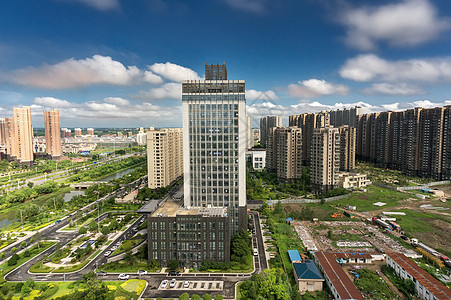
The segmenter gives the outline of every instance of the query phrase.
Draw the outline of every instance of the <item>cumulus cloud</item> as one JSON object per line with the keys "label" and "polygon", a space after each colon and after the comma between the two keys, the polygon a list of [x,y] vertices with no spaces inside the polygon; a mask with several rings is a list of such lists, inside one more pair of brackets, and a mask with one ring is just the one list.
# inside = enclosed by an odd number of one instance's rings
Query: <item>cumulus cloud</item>
{"label": "cumulus cloud", "polygon": [[72,58],[53,65],[46,65],[36,68],[32,67],[13,71],[8,78],[3,78],[18,84],[42,88],[55,89],[73,88],[95,84],[127,85],[132,83],[140,78],[141,72],[136,66],[125,67],[122,63],[115,61],[109,56],[95,55],[91,58],[76,60]]}
{"label": "cumulus cloud", "polygon": [[339,72],[340,76],[344,78],[362,82],[376,80],[393,82],[400,81],[421,81],[426,82],[451,81],[451,57],[427,58],[413,59],[407,60],[389,61],[381,58],[373,54],[368,54],[364,55],[360,55],[354,58],[347,60],[341,68]]}
{"label": "cumulus cloud", "polygon": [[116,9],[120,7],[118,0],[59,0],[62,1],[69,1],[81,3],[99,10],[105,11],[107,10]]}
{"label": "cumulus cloud", "polygon": [[387,83],[376,83],[371,86],[371,87],[364,90],[365,93],[370,94],[375,94],[398,95],[415,95],[424,93],[425,92],[421,89],[413,85],[409,85],[404,83],[397,84]]}
{"label": "cumulus cloud", "polygon": [[188,68],[175,64],[168,62],[164,63],[156,63],[148,67],[152,72],[157,74],[171,81],[176,82],[181,82],[184,80],[196,80],[201,79],[196,72]]}
{"label": "cumulus cloud", "polygon": [[52,97],[35,97],[34,102],[34,104],[51,108],[56,108],[54,109],[61,108],[65,108],[70,107],[73,105],[71,103],[66,100],[63,100]]}
{"label": "cumulus cloud", "polygon": [[427,0],[404,0],[397,3],[393,3],[380,6],[367,6],[356,8],[351,8],[344,11],[340,19],[341,23],[347,27],[346,42],[349,46],[357,48],[361,50],[370,50],[375,48],[378,42],[382,41],[394,46],[412,46],[424,43],[438,37],[441,33],[450,28],[450,20],[439,17],[437,13],[437,9]]}
{"label": "cumulus cloud", "polygon": [[266,0],[225,0],[225,3],[232,7],[232,8],[243,11],[252,13],[261,14],[265,12],[266,10],[265,8]]}
{"label": "cumulus cloud", "polygon": [[166,83],[159,87],[153,88],[145,92],[142,92],[137,95],[138,98],[142,98],[151,100],[170,99],[181,99],[181,84],[179,83]]}
{"label": "cumulus cloud", "polygon": [[155,74],[150,71],[145,71],[143,81],[153,84],[159,84],[163,83],[163,79],[159,76]]}
{"label": "cumulus cloud", "polygon": [[289,92],[292,96],[296,97],[315,98],[323,95],[327,95],[338,94],[345,95],[349,92],[349,88],[347,86],[340,84],[336,84],[330,83],[324,80],[314,79],[310,79],[308,80],[300,81],[296,84],[290,84],[288,87]]}
{"label": "cumulus cloud", "polygon": [[103,100],[108,103],[113,104],[120,106],[125,106],[130,105],[130,101],[129,100],[118,97],[108,97]]}
{"label": "cumulus cloud", "polygon": [[279,98],[274,91],[270,90],[264,91],[258,91],[253,89],[250,89],[246,90],[246,99],[249,100],[275,100],[279,99]]}

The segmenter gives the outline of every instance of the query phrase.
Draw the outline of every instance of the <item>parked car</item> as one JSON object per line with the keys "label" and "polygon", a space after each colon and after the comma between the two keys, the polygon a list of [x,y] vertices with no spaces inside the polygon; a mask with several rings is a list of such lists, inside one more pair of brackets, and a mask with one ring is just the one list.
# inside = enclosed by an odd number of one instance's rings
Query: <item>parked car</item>
{"label": "parked car", "polygon": [[167,274],[170,276],[177,276],[181,273],[176,271],[175,271],[171,271]]}
{"label": "parked car", "polygon": [[170,288],[171,288],[175,287],[176,283],[176,279],[172,279],[170,283]]}
{"label": "parked car", "polygon": [[111,253],[111,251],[106,251],[104,254],[105,257],[109,256]]}
{"label": "parked car", "polygon": [[97,271],[96,275],[97,274],[99,276],[106,276],[107,274],[107,272],[103,271]]}
{"label": "parked car", "polygon": [[123,280],[128,280],[130,277],[130,275],[126,274],[120,274],[118,277],[118,279]]}
{"label": "parked car", "polygon": [[138,270],[137,273],[139,275],[145,275],[149,273],[145,270]]}
{"label": "parked car", "polygon": [[253,254],[254,256],[258,256],[258,249],[257,248],[253,248]]}
{"label": "parked car", "polygon": [[189,281],[185,281],[184,284],[184,288],[188,288],[190,284],[190,282]]}
{"label": "parked car", "polygon": [[114,246],[110,248],[111,251],[115,251],[117,248],[117,246]]}
{"label": "parked car", "polygon": [[163,280],[161,284],[161,288],[163,289],[167,288],[168,282],[168,280]]}

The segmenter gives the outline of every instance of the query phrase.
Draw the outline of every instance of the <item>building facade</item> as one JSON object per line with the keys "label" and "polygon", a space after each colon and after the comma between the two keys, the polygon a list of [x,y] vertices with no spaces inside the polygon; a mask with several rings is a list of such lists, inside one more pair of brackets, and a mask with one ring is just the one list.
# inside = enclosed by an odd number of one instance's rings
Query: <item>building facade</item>
{"label": "building facade", "polygon": [[266,155],[267,151],[266,149],[258,148],[252,148],[247,150],[246,155],[249,168],[250,167],[251,167],[256,171],[262,171],[265,169],[266,165]]}
{"label": "building facade", "polygon": [[278,127],[282,127],[283,125],[283,120],[281,115],[277,116],[266,116],[260,119],[260,143],[263,147],[267,147],[267,141],[269,134],[271,128]]}
{"label": "building facade", "polygon": [[246,227],[246,186],[245,153],[247,145],[248,128],[246,115],[245,84],[244,80],[227,80],[227,72],[225,64],[221,65],[206,65],[206,80],[187,80],[182,83],[183,142],[184,164],[184,201],[185,207],[226,207],[230,218],[232,235],[240,229]]}
{"label": "building facade", "polygon": [[154,259],[160,262],[162,266],[166,266],[171,260],[175,260],[179,261],[182,267],[192,268],[197,269],[205,260],[209,260],[227,262],[230,260],[230,219],[225,208],[183,208],[180,203],[173,202],[169,200],[159,208],[151,215],[148,216],[148,253],[149,261]]}
{"label": "building facade", "polygon": [[156,129],[152,128],[149,132],[142,134],[147,136],[147,153],[148,175],[148,187],[152,189],[166,187],[178,179],[183,175],[183,130],[180,128],[172,128]]}
{"label": "building facade", "polygon": [[13,108],[13,117],[12,146],[11,148],[12,152],[12,156],[22,163],[31,164],[33,161],[33,132],[31,120],[31,110],[29,106],[25,106],[21,108]]}
{"label": "building facade", "polygon": [[311,182],[313,191],[319,193],[324,193],[337,187],[339,182],[340,156],[340,132],[338,128],[328,127],[314,129],[312,141],[312,146],[311,155],[312,159],[311,170]]}
{"label": "building facade", "polygon": [[338,128],[340,135],[340,170],[350,172],[355,169],[355,157],[356,135],[356,130],[354,127],[350,127],[345,125]]}
{"label": "building facade", "polygon": [[60,125],[59,110],[53,110],[51,111],[44,111],[45,138],[46,144],[46,152],[53,157],[59,157],[62,155],[61,146]]}
{"label": "building facade", "polygon": [[267,169],[272,172],[276,173],[278,178],[283,181],[288,182],[300,179],[302,175],[302,129],[295,127],[274,127],[269,130],[267,153]]}

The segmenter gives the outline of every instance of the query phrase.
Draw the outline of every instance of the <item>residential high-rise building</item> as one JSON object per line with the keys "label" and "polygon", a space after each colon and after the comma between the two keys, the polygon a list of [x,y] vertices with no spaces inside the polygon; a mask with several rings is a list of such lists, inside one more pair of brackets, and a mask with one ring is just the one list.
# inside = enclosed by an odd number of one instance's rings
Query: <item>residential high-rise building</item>
{"label": "residential high-rise building", "polygon": [[301,178],[302,174],[302,129],[297,127],[274,127],[269,130],[267,153],[266,162],[267,169],[277,174],[277,177],[282,180],[288,182]]}
{"label": "residential high-rise building", "polygon": [[325,127],[321,128],[315,128],[313,132],[312,149],[311,178],[312,188],[315,192],[324,193],[337,187],[339,182],[340,156],[340,132],[338,128],[330,127]]}
{"label": "residential high-rise building", "polygon": [[25,106],[21,108],[14,108],[13,111],[13,148],[12,146],[13,155],[18,160],[23,163],[31,164],[33,161],[33,134],[31,118],[31,110],[29,106]]}
{"label": "residential high-rise building", "polygon": [[87,128],[87,135],[90,136],[94,136],[94,129],[92,128]]}
{"label": "residential high-rise building", "polygon": [[281,127],[283,126],[283,122],[281,114],[277,116],[267,116],[260,118],[260,144],[265,147],[267,147],[267,141],[270,129],[274,127]]}
{"label": "residential high-rise building", "polygon": [[183,130],[180,128],[166,128],[164,129],[152,129],[146,133],[140,133],[143,135],[147,135],[147,153],[148,175],[148,187],[152,189],[160,188],[168,186],[183,175]]}
{"label": "residential high-rise building", "polygon": [[13,158],[15,157],[15,153],[14,132],[13,119],[11,118],[5,118],[5,124],[4,122],[5,130],[5,145],[6,153],[8,157]]}
{"label": "residential high-rise building", "polygon": [[247,226],[246,209],[246,181],[245,158],[248,130],[246,115],[245,80],[228,80],[226,65],[206,65],[206,80],[187,80],[182,83],[183,142],[184,164],[184,207],[215,207],[226,208],[230,219],[231,236]]}
{"label": "residential high-rise building", "polygon": [[350,127],[345,125],[338,128],[340,135],[340,170],[343,171],[352,172],[355,168],[355,157],[356,135],[356,127]]}
{"label": "residential high-rise building", "polygon": [[81,128],[75,128],[74,131],[74,135],[77,137],[82,136],[82,132]]}
{"label": "residential high-rise building", "polygon": [[0,145],[6,145],[6,129],[5,120],[4,118],[0,118]]}
{"label": "residential high-rise building", "polygon": [[44,111],[45,136],[46,144],[46,152],[53,157],[58,157],[62,155],[61,147],[60,126],[59,110],[53,110],[51,111]]}
{"label": "residential high-rise building", "polygon": [[330,115],[330,125],[332,125],[335,127],[339,127],[345,125],[347,125],[351,127],[356,127],[358,118],[362,113],[362,108],[359,106],[355,106],[351,108],[337,109],[328,111]]}
{"label": "residential high-rise building", "polygon": [[252,126],[252,119],[250,115],[247,115],[247,148],[252,148],[254,145],[254,132]]}
{"label": "residential high-rise building", "polygon": [[330,125],[330,116],[328,112],[321,112],[319,113],[307,113],[299,115],[293,115],[289,117],[289,127],[294,126],[298,127],[302,129],[303,140],[302,145],[303,145],[302,154],[302,164],[307,166],[311,166],[311,157],[312,149],[311,151],[313,134],[315,128],[319,128],[326,127]]}

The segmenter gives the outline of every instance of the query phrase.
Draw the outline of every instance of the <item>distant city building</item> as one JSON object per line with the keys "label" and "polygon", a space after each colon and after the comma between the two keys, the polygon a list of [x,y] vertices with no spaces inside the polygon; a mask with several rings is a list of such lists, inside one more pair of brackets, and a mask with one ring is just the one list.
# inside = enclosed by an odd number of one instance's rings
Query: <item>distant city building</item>
{"label": "distant city building", "polygon": [[303,138],[302,159],[302,164],[306,166],[311,166],[312,144],[313,133],[315,128],[319,128],[326,127],[330,126],[330,116],[328,112],[321,112],[319,113],[308,113],[297,115],[293,115],[289,117],[289,127],[298,127],[302,129]]}
{"label": "distant city building", "polygon": [[62,154],[61,148],[60,125],[59,110],[53,110],[51,111],[44,111],[45,138],[46,144],[46,152],[53,157],[60,157]]}
{"label": "distant city building", "polygon": [[118,131],[117,134],[118,137],[122,137],[122,135],[123,135],[121,131]]}
{"label": "distant city building", "polygon": [[338,128],[328,127],[314,129],[312,143],[312,153],[311,176],[312,189],[316,192],[320,193],[324,193],[334,188],[338,187],[340,162],[340,133]]}
{"label": "distant city building", "polygon": [[350,108],[339,109],[327,111],[330,115],[330,125],[334,126],[335,127],[339,127],[345,125],[347,125],[351,127],[356,127],[357,122],[358,118],[362,113],[362,109],[359,105],[354,107]]}
{"label": "distant city building", "polygon": [[282,127],[283,125],[283,120],[281,115],[277,116],[266,116],[262,118],[260,118],[260,143],[262,146],[267,147],[267,141],[269,134],[270,129],[274,127]]}
{"label": "distant city building", "polygon": [[247,115],[247,148],[252,148],[254,145],[254,134],[252,126],[252,119],[250,115]]}
{"label": "distant city building", "polygon": [[245,84],[244,80],[228,80],[226,65],[206,65],[206,80],[185,80],[182,85],[182,95],[184,166],[184,201],[185,207],[217,207],[226,208],[231,222],[231,236],[241,229],[247,228],[246,204],[246,184],[245,153],[248,143],[247,139],[248,131],[246,113]]}
{"label": "distant city building", "polygon": [[147,143],[147,134],[143,132],[138,133],[136,137],[136,138],[138,145],[143,146],[141,145],[146,145]]}
{"label": "distant city building", "polygon": [[14,157],[22,163],[25,163],[31,165],[33,161],[33,132],[31,118],[31,110],[29,106],[25,106],[21,108],[14,108],[13,111],[13,148],[12,146],[13,151],[12,156]]}
{"label": "distant city building", "polygon": [[254,128],[253,128],[254,144],[255,146],[255,144],[260,142],[260,129]]}
{"label": "distant city building", "polygon": [[246,155],[248,166],[253,168],[256,171],[262,171],[265,169],[266,165],[266,153],[267,153],[266,149],[256,148],[251,148],[247,150]]}
{"label": "distant city building", "polygon": [[82,129],[80,128],[75,128],[74,131],[74,136],[77,137],[82,136]]}
{"label": "distant city building", "polygon": [[92,136],[96,135],[94,133],[94,129],[92,128],[87,128],[87,135]]}
{"label": "distant city building", "polygon": [[282,180],[287,182],[302,178],[302,129],[295,127],[274,127],[269,130],[267,142],[268,145],[267,150],[267,169],[277,174],[277,177]]}
{"label": "distant city building", "polygon": [[404,111],[375,113],[361,115],[358,119],[357,132],[356,158],[376,163],[379,167],[397,169],[411,176],[429,177],[438,180],[446,180],[451,179],[451,106],[427,109],[423,108],[416,108]]}
{"label": "distant city building", "polygon": [[340,170],[349,172],[355,170],[355,157],[356,135],[356,130],[354,127],[350,127],[345,125],[338,128],[340,135]]}
{"label": "distant city building", "polygon": [[167,128],[163,129],[152,129],[146,133],[140,133],[147,137],[147,153],[148,175],[148,187],[152,189],[160,188],[168,186],[183,175],[183,130],[180,128]]}

